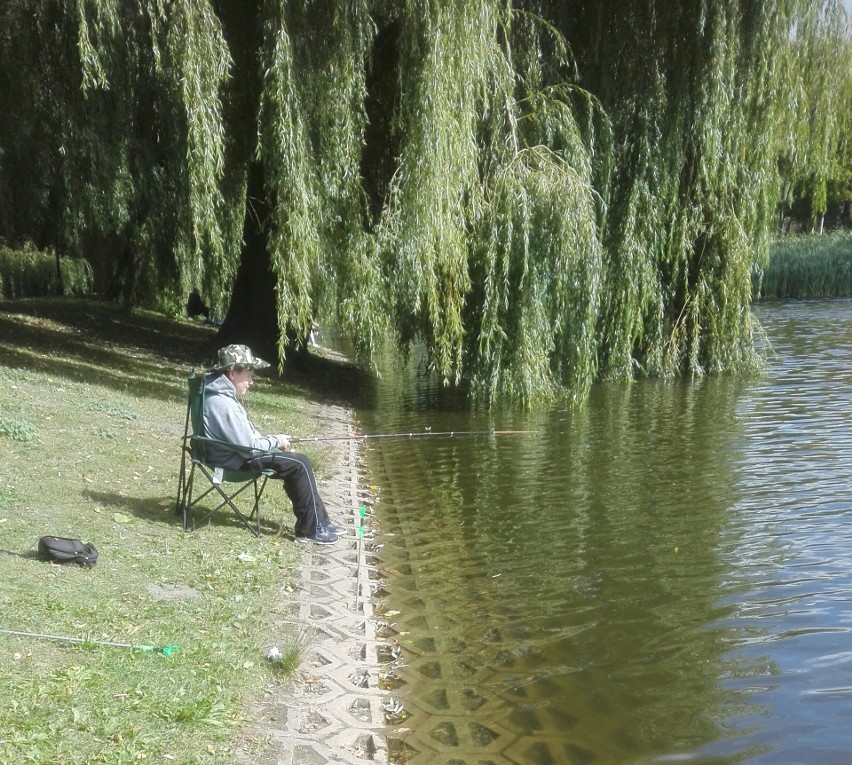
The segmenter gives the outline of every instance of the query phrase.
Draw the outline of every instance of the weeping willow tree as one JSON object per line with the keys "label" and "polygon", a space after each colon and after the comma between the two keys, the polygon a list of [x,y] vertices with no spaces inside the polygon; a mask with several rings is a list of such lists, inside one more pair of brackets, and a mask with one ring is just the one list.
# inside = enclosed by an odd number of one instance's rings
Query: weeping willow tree
{"label": "weeping willow tree", "polygon": [[0,233],[11,242],[26,239],[92,260],[101,285],[124,299],[178,309],[190,288],[200,286],[218,311],[227,313],[220,336],[289,354],[317,314],[333,318],[351,337],[366,363],[388,337],[403,351],[423,341],[442,380],[466,383],[477,401],[533,400],[565,393],[581,401],[594,379],[686,375],[742,370],[754,364],[751,273],[765,255],[782,185],[778,167],[818,190],[836,171],[837,141],[848,132],[849,36],[840,2],[804,0],[623,0],[618,3],[517,0],[7,0],[0,12]]}

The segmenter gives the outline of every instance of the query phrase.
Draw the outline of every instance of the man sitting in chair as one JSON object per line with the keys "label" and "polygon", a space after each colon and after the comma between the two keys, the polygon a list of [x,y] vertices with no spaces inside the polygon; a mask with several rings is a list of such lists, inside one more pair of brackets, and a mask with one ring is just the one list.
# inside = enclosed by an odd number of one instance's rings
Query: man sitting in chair
{"label": "man sitting in chair", "polygon": [[295,536],[297,541],[332,545],[344,530],[331,522],[318,492],[315,476],[309,460],[305,455],[290,451],[289,436],[284,434],[263,436],[252,424],[240,400],[252,384],[254,371],[270,367],[269,363],[253,355],[246,345],[230,345],[218,351],[218,363],[205,380],[204,423],[206,435],[211,438],[247,447],[251,450],[249,456],[212,445],[207,449],[210,463],[224,468],[259,471],[272,470],[283,482],[285,490],[293,505],[293,511],[296,517]]}

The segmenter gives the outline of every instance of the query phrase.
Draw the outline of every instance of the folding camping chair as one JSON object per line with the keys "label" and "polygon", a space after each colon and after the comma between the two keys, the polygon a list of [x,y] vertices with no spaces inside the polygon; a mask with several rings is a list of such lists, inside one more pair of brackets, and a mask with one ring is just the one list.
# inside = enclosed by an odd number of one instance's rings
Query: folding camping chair
{"label": "folding camping chair", "polygon": [[[194,370],[188,378],[188,398],[185,428],[181,450],[181,463],[176,512],[182,513],[184,531],[192,530],[206,521],[219,510],[227,506],[256,537],[260,537],[260,503],[268,478],[275,473],[271,471],[254,472],[247,470],[234,470],[210,465],[205,452],[210,444],[249,456],[248,448],[206,437],[203,418],[205,388],[203,375],[197,375]],[[253,502],[249,515],[241,511],[236,501],[248,488],[253,488]],[[212,493],[214,502],[219,502],[211,509],[198,507]],[[192,519],[195,510],[205,513],[197,522]],[[252,495],[247,493],[245,500],[249,499]],[[200,481],[204,487],[196,486]]]}

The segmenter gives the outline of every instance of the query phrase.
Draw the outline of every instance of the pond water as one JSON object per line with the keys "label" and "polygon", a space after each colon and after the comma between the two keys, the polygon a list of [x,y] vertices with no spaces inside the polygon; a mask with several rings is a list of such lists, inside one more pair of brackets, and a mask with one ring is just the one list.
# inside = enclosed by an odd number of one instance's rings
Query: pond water
{"label": "pond water", "polygon": [[610,763],[839,763],[852,759],[852,300],[762,304],[756,310],[773,348],[766,375],[752,379],[714,378],[695,383],[640,382],[629,386],[597,386],[583,411],[560,410],[470,416],[463,401],[436,389],[417,366],[385,370],[371,403],[359,409],[359,424],[365,433],[521,430],[533,433],[369,439],[364,449],[376,493],[377,612],[402,654],[387,666],[387,682],[406,711],[389,732],[389,751],[398,762],[463,765]]}

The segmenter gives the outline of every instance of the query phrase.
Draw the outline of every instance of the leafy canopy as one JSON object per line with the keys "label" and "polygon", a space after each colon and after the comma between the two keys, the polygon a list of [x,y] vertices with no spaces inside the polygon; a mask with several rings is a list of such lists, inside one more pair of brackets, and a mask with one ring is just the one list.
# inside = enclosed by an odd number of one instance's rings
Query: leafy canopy
{"label": "leafy canopy", "polygon": [[[232,295],[246,225],[265,226],[279,328],[305,333],[314,315],[332,316],[352,337],[360,357],[368,362],[388,336],[404,350],[421,340],[444,381],[466,381],[477,400],[515,399],[525,403],[565,393],[581,401],[594,379],[746,370],[754,364],[751,275],[765,257],[784,181],[811,187],[815,208],[825,202],[825,185],[844,172],[852,89],[849,25],[839,0],[628,0],[615,4],[537,0],[75,0],[8,0],[0,10],[0,150],[0,232],[10,243],[28,238],[92,260],[97,282],[128,299],[178,310],[190,288],[200,285],[220,313]],[[261,168],[263,200],[246,197],[251,165]]]}

